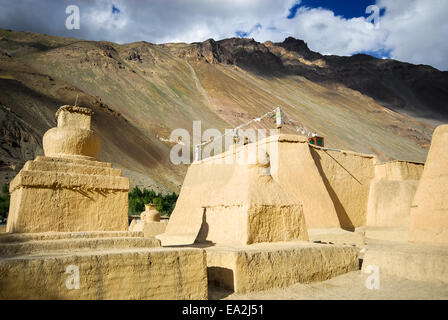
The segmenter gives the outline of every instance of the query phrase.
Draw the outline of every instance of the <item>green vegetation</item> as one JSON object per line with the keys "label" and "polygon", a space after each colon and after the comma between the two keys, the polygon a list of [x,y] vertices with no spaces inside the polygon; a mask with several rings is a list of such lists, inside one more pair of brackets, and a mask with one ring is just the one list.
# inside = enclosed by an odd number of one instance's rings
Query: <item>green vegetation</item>
{"label": "green vegetation", "polygon": [[157,210],[159,211],[161,215],[165,215],[170,216],[175,206],[178,196],[178,195],[174,193],[163,196],[163,195],[152,190],[142,189],[144,190],[139,189],[138,187],[134,187],[129,193],[129,215],[138,215],[145,210],[144,204],[152,203],[156,205]]}
{"label": "green vegetation", "polygon": [[[163,195],[152,190],[142,189],[144,190],[139,189],[138,187],[134,187],[129,193],[129,215],[138,215],[145,210],[144,205],[145,204],[151,203],[155,204],[157,209],[161,215],[165,215],[169,216],[174,209],[178,196],[178,195],[174,193],[163,196]],[[10,201],[9,187],[6,183],[2,188],[0,194],[0,221],[7,218],[8,214]]]}
{"label": "green vegetation", "polygon": [[9,185],[5,184],[2,188],[1,190],[0,197],[0,220],[5,219],[7,218],[9,209],[10,199],[9,189]]}

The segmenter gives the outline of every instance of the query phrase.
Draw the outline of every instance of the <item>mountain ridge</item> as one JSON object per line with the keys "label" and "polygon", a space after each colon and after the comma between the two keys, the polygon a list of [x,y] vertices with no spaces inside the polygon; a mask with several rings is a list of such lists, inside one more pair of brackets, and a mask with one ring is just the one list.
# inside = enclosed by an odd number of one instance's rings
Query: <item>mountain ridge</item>
{"label": "mountain ridge", "polygon": [[[424,161],[433,129],[437,124],[448,120],[448,110],[444,102],[448,96],[448,73],[426,66],[417,66],[388,59],[384,60],[364,55],[348,57],[326,56],[310,50],[304,41],[291,38],[279,43],[268,42],[260,43],[252,39],[234,38],[219,40],[208,39],[204,42],[155,44],[143,41],[125,44],[120,44],[104,41],[99,42],[4,30],[0,30],[0,118],[2,125],[0,157],[0,169],[2,181],[9,181],[25,161],[42,152],[41,139],[44,132],[55,124],[54,113],[61,104],[72,104],[79,95],[79,103],[94,110],[93,126],[104,139],[100,158],[122,168],[131,179],[133,185],[152,187],[163,192],[179,191],[187,165],[176,166],[169,161],[170,148],[176,143],[168,139],[173,129],[184,128],[191,133],[193,120],[202,120],[202,129],[213,128],[223,131],[280,106],[291,119],[323,135],[332,147],[376,154],[383,160],[397,159]],[[297,129],[287,123],[283,130],[288,133],[295,133]],[[271,124],[265,122],[260,126],[268,128]]]}

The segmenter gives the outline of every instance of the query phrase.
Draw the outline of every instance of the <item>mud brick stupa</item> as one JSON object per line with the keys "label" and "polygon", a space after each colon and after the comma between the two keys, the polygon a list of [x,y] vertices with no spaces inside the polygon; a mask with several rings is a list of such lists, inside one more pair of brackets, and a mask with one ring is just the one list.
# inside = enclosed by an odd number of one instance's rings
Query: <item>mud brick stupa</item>
{"label": "mud brick stupa", "polygon": [[12,196],[9,216],[7,223],[7,233],[0,234],[0,300],[5,299],[207,299],[207,279],[205,251],[194,248],[161,248],[159,240],[145,237],[143,232],[128,232],[128,201],[129,179],[121,176],[121,170],[112,168],[111,164],[98,161],[100,137],[90,129],[92,111],[86,108],[71,106],[62,106],[56,114],[58,126],[49,130],[43,137],[45,157],[38,157],[33,161],[28,161],[9,186]]}
{"label": "mud brick stupa", "polygon": [[145,204],[145,211],[141,213],[139,220],[134,218],[129,227],[129,231],[134,231],[143,232],[145,237],[153,237],[160,234],[164,233],[167,223],[167,219],[161,220],[160,214],[156,208],[155,204]]}
{"label": "mud brick stupa", "polygon": [[94,131],[90,130],[92,111],[86,108],[66,105],[60,108],[57,113],[57,127],[47,131],[43,138],[45,157],[38,157],[33,161],[28,161],[20,172],[10,184],[11,200],[11,208],[7,226],[7,232],[80,231],[98,231],[127,230],[128,222],[127,214],[128,210],[128,201],[129,179],[121,176],[121,170],[112,168],[111,163],[98,162],[98,157],[100,146],[100,138]]}

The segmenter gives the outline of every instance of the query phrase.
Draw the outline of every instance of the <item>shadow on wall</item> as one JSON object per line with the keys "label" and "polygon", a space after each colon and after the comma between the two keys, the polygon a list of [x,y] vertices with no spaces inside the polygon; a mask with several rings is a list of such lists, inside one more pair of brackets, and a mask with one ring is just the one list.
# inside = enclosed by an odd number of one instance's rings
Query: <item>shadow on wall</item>
{"label": "shadow on wall", "polygon": [[212,245],[213,243],[212,241],[206,240],[209,232],[209,227],[208,223],[206,219],[206,208],[204,207],[201,209],[203,210],[202,223],[200,229],[196,238],[195,243],[199,243],[207,245]]}
{"label": "shadow on wall", "polygon": [[[336,210],[340,224],[342,229],[349,231],[355,231],[355,227],[352,222],[345,209],[331,185],[326,176],[323,170],[321,163],[321,156],[316,152],[311,151],[312,155],[315,161],[316,165],[328,192],[332,200]],[[350,175],[354,179],[360,184],[362,183],[351,173],[339,162],[327,152],[324,152],[331,158]]]}

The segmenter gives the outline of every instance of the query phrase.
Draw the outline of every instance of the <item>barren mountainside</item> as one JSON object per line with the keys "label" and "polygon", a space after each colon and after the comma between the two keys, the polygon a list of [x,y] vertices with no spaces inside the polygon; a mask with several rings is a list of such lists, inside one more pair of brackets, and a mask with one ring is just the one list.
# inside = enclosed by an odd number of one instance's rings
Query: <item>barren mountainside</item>
{"label": "barren mountainside", "polygon": [[[357,55],[350,57],[327,56],[311,51],[303,41],[290,38],[281,43],[260,43],[251,39],[237,38],[188,44],[182,43],[155,44],[140,42],[120,45],[115,43],[56,37],[35,33],[0,30],[0,159],[1,183],[11,180],[25,162],[42,153],[42,137],[46,130],[56,125],[54,115],[59,106],[74,103],[78,94],[78,104],[94,110],[93,127],[102,138],[100,159],[124,169],[123,174],[131,178],[132,185],[150,186],[163,191],[179,191],[187,165],[173,165],[170,161],[170,150],[174,143],[169,138],[171,131],[177,128],[184,128],[191,132],[193,120],[201,120],[203,132],[206,128],[229,129],[280,106],[288,118],[323,135],[327,146],[378,155],[382,160],[396,159],[425,161],[432,133],[436,125],[448,121],[448,74],[427,66],[410,64],[388,59],[379,59],[366,55]],[[287,133],[296,133],[296,128],[287,122],[282,130]],[[272,124],[265,122],[262,126],[269,128]]]}

